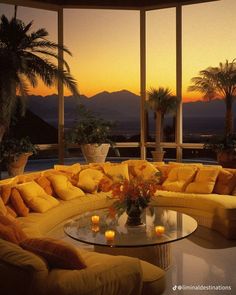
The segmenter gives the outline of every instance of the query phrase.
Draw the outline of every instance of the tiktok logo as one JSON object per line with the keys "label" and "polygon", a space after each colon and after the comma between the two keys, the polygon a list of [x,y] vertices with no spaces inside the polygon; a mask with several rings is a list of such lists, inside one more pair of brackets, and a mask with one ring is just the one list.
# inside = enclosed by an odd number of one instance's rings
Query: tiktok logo
{"label": "tiktok logo", "polygon": [[176,291],[177,289],[177,285],[174,285],[172,288],[173,291]]}

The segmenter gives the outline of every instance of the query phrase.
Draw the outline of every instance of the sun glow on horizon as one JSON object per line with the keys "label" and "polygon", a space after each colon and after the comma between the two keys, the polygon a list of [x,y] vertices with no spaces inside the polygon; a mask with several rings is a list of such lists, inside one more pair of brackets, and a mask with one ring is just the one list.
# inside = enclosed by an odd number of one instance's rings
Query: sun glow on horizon
{"label": "sun glow on horizon", "polygon": [[[79,92],[89,97],[104,91],[113,92],[125,89],[140,96],[140,76],[139,11],[112,10],[64,9],[64,42],[73,54],[73,57],[65,56],[71,68],[71,72],[78,82]],[[188,92],[187,88],[191,83],[191,78],[198,75],[199,71],[210,66],[218,66],[220,62],[224,62],[227,58],[230,62],[236,55],[236,46],[235,35],[236,19],[234,15],[236,8],[236,0],[222,0],[220,1],[183,6],[183,88],[183,102],[202,100],[202,94],[194,92]],[[174,95],[176,91],[176,65],[175,8],[170,8],[147,12],[147,90],[161,86],[171,88]],[[47,29],[51,40],[57,41],[57,16],[55,12],[23,7],[18,7],[18,17],[26,22],[34,20],[34,30],[43,27]],[[34,89],[29,89],[30,94],[46,96],[57,92],[56,88],[46,88],[40,80],[38,87]],[[1,13],[12,18],[14,11],[14,5],[0,4]],[[71,95],[69,91],[65,88],[65,96]]]}

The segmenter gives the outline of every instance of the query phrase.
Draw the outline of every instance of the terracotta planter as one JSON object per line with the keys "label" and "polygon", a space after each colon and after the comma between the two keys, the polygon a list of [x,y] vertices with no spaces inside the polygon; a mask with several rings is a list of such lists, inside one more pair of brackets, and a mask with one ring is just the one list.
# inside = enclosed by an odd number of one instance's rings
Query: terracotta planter
{"label": "terracotta planter", "polygon": [[25,167],[29,157],[30,155],[31,157],[32,153],[22,153],[24,154],[20,154],[17,158],[12,157],[12,161],[9,162],[7,166],[9,176],[13,177],[17,175],[23,174],[24,172]]}
{"label": "terracotta planter", "polygon": [[108,153],[110,146],[110,144],[84,144],[86,145],[81,145],[81,148],[83,155],[88,163],[100,163],[105,162],[106,157]]}
{"label": "terracotta planter", "polygon": [[151,154],[152,152],[153,161],[156,162],[162,162],[164,157],[165,151],[161,150],[163,151],[152,151]]}
{"label": "terracotta planter", "polygon": [[217,160],[219,164],[226,168],[236,168],[236,151],[222,151],[217,153]]}

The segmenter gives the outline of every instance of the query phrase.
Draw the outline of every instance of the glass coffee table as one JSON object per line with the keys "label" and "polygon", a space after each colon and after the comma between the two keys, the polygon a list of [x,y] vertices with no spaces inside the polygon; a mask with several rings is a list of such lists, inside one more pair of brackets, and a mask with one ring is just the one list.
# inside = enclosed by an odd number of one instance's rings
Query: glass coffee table
{"label": "glass coffee table", "polygon": [[[94,250],[97,252],[115,255],[125,255],[139,258],[159,266],[164,269],[168,268],[171,262],[170,243],[185,238],[194,232],[197,227],[197,221],[193,218],[185,214],[175,211],[160,207],[148,207],[143,211],[142,218],[143,225],[131,227],[126,225],[127,215],[125,212],[119,216],[110,216],[109,209],[103,209],[92,211],[79,215],[67,222],[64,226],[65,233],[70,237],[81,242],[94,245]],[[110,231],[111,236],[106,231]],[[114,234],[114,238],[111,237]]]}

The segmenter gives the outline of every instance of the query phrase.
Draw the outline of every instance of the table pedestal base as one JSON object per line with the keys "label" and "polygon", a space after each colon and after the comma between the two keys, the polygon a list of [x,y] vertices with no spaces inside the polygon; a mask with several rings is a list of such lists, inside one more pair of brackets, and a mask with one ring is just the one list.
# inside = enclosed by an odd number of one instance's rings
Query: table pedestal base
{"label": "table pedestal base", "polygon": [[113,255],[123,255],[133,257],[135,257],[153,264],[165,270],[166,270],[170,267],[171,261],[171,248],[170,243],[166,243],[168,244],[162,244],[153,246],[137,247],[127,247],[129,248],[121,247],[114,247],[98,246],[94,246],[94,251],[96,252],[108,254]]}

